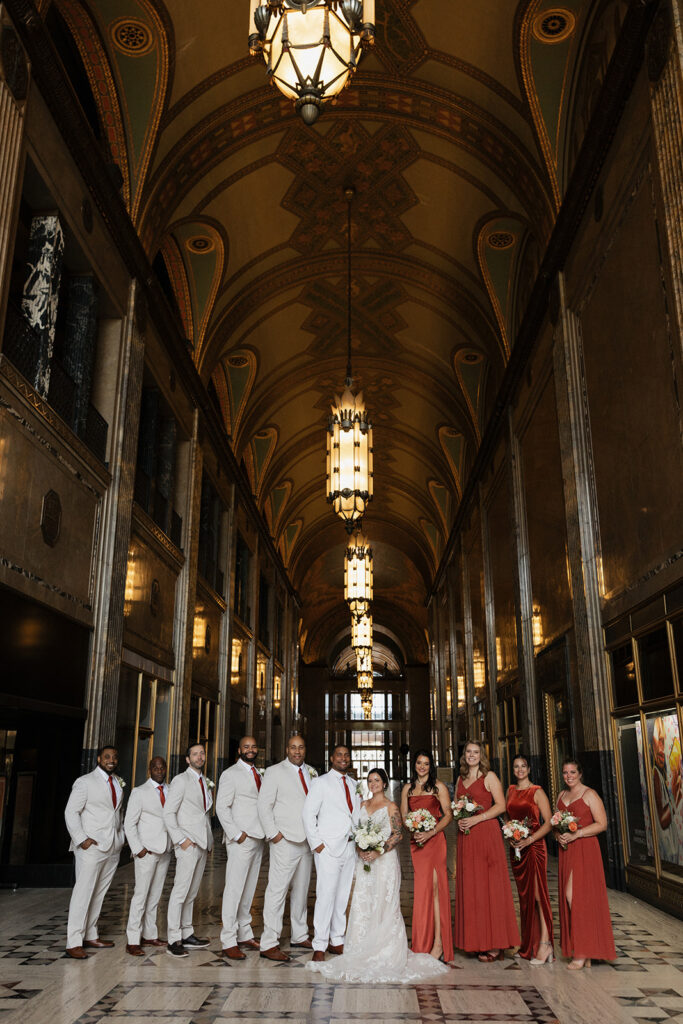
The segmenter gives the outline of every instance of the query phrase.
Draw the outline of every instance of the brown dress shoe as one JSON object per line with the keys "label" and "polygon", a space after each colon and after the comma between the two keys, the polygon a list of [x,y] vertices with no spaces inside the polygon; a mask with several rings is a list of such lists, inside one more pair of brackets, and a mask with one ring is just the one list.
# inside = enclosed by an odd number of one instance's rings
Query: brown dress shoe
{"label": "brown dress shoe", "polygon": [[322,951],[314,951],[312,958],[312,962],[321,962],[325,960],[325,953]]}
{"label": "brown dress shoe", "polygon": [[102,948],[109,948],[114,947],[115,943],[109,940],[102,940],[98,938],[94,940],[85,940],[83,943],[83,948],[93,948],[97,949]]}
{"label": "brown dress shoe", "polygon": [[342,944],[338,946],[328,945],[328,952],[332,954],[338,955],[342,955],[344,950],[344,945]]}
{"label": "brown dress shoe", "polygon": [[260,952],[260,956],[273,961],[286,962],[290,962],[291,960],[290,956],[285,953],[276,946],[268,950],[264,950]]}
{"label": "brown dress shoe", "polygon": [[133,944],[126,944],[126,952],[133,956],[144,956],[145,954],[141,946]]}
{"label": "brown dress shoe", "polygon": [[253,950],[260,950],[260,945],[258,941],[254,939],[242,941],[237,942],[239,947],[245,948]]}
{"label": "brown dress shoe", "polygon": [[246,955],[241,951],[237,945],[230,947],[222,950],[222,955],[231,960],[246,960]]}
{"label": "brown dress shoe", "polygon": [[66,953],[70,958],[81,960],[89,958],[81,946],[64,949]]}
{"label": "brown dress shoe", "polygon": [[293,942],[290,943],[290,948],[297,948],[312,949],[312,941],[309,939],[303,940],[305,941],[295,943]]}
{"label": "brown dress shoe", "polygon": [[167,946],[167,942],[159,939],[148,939],[142,938],[141,943],[142,946],[165,947]]}

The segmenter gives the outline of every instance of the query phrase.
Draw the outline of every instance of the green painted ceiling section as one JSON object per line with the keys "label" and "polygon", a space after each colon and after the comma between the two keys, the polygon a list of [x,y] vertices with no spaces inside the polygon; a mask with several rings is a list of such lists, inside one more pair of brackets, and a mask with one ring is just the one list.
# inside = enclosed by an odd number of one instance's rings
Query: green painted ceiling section
{"label": "green painted ceiling section", "polygon": [[479,409],[480,387],[483,375],[484,363],[483,359],[473,364],[460,360],[458,365],[463,385],[466,390],[474,409],[478,415]]}
{"label": "green painted ceiling section", "polygon": [[231,427],[234,435],[236,426],[235,421],[244,398],[251,374],[251,370],[248,364],[242,367],[235,367],[226,362],[225,368],[229,386],[230,400]]}
{"label": "green painted ceiling section", "polygon": [[193,319],[195,331],[195,338],[199,338],[202,321],[210,301],[219,259],[219,252],[217,248],[205,253],[194,253],[187,249],[186,244],[187,240],[198,235],[209,237],[206,226],[201,222],[180,224],[174,231],[180,245],[189,278],[191,282],[193,291]]}
{"label": "green painted ceiling section", "polygon": [[[563,95],[568,62],[575,34],[561,42],[548,44],[537,40],[532,31],[530,35],[529,54],[539,105],[556,162],[558,158],[558,126],[563,104],[567,99]],[[562,7],[573,12],[578,18],[582,4],[579,0],[564,0]]]}
{"label": "green painted ceiling section", "polygon": [[447,525],[449,521],[449,513],[450,497],[448,489],[435,481],[430,481],[429,488],[432,496],[440,510],[444,521]]}
{"label": "green painted ceiling section", "polygon": [[285,485],[274,488],[271,493],[271,508],[274,526],[276,524],[283,507],[283,505],[291,489],[289,485],[285,484]]}
{"label": "green painted ceiling section", "polygon": [[464,452],[464,435],[460,434],[453,436],[442,434],[442,442],[455,468],[458,478],[459,483],[462,476],[462,464]]}
{"label": "green painted ceiling section", "polygon": [[256,480],[256,487],[260,485],[263,469],[276,443],[276,436],[274,431],[263,437],[255,436],[252,440],[252,447]]}

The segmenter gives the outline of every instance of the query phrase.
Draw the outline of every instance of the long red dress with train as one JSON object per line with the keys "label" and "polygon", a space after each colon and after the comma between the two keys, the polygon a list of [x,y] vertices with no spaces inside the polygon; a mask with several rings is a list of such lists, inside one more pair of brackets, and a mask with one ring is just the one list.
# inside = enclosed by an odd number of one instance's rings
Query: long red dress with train
{"label": "long red dress with train", "polygon": [[[458,831],[457,852],[454,941],[456,948],[471,952],[481,952],[518,946],[520,941],[500,824],[496,818],[477,824],[468,835]],[[456,791],[456,799],[466,795],[486,811],[493,805],[493,797],[486,788],[483,775],[466,789],[460,777]]]}
{"label": "long red dress with train", "polygon": [[[519,952],[521,958],[530,959],[538,955],[541,930],[536,904],[537,899],[548,931],[549,941],[553,944],[553,922],[547,883],[547,850],[545,840],[542,838],[520,851],[521,857],[517,859],[514,848],[509,848],[510,862],[519,894],[522,942]],[[506,795],[506,809],[511,820],[527,820],[533,834],[541,827],[540,813],[533,796],[542,787],[533,785],[521,790],[511,784]]]}
{"label": "long red dress with train", "polygon": [[[616,956],[602,858],[597,837],[591,836],[574,840],[564,851],[560,846],[559,857],[559,904],[562,953],[567,957],[615,960]],[[592,824],[595,820],[588,805],[580,797],[568,804],[561,797],[557,804],[559,809],[568,811],[578,819],[578,828],[584,828]],[[570,911],[566,898],[566,890],[569,879],[572,874],[572,906]]]}
{"label": "long red dress with train", "polygon": [[[440,925],[444,959],[447,963],[453,959],[453,944],[451,922],[451,906],[447,867],[447,847],[444,833],[440,832],[421,847],[412,840],[410,846],[414,875],[414,888],[411,947],[414,953],[429,953],[433,949],[435,932],[434,916],[433,877],[436,872],[438,887]],[[442,817],[442,810],[438,797],[431,794],[409,796],[408,803],[410,811],[424,809],[430,812],[437,821]]]}

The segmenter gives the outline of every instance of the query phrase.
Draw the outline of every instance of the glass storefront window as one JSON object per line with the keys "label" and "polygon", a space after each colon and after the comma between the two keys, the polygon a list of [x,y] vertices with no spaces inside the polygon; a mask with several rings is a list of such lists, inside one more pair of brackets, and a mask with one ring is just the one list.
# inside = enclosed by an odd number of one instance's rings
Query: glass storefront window
{"label": "glass storefront window", "polygon": [[640,667],[642,691],[644,701],[673,695],[674,688],[671,662],[669,652],[668,637],[666,627],[662,627],[639,638],[637,642]]}
{"label": "glass storefront window", "polygon": [[173,689],[171,684],[156,679],[134,669],[122,666],[119,687],[116,742],[119,754],[119,772],[131,787],[143,784],[148,776],[148,765],[153,756],[161,756],[168,762]]}
{"label": "glass storefront window", "polygon": [[642,739],[641,718],[620,720],[617,724],[617,735],[621,765],[621,780],[626,821],[627,851],[628,862],[632,864],[650,866],[654,864],[653,847],[650,820],[645,758]]}
{"label": "glass storefront window", "polygon": [[630,641],[611,652],[612,674],[615,707],[626,707],[638,703],[638,698],[635,665],[632,646]]}

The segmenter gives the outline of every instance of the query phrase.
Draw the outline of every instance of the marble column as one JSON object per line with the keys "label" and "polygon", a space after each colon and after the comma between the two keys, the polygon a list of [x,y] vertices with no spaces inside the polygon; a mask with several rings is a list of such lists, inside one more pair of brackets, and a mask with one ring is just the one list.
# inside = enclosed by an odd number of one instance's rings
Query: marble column
{"label": "marble column", "polygon": [[484,579],[484,622],[487,659],[487,687],[489,710],[489,724],[491,743],[491,749],[496,768],[500,774],[499,753],[499,739],[497,697],[497,664],[495,610],[487,511],[483,499],[483,492],[480,484],[479,493],[483,575]]}
{"label": "marble column", "polygon": [[74,408],[74,419],[71,425],[75,432],[80,436],[84,435],[91,392],[96,343],[98,300],[97,287],[93,275],[83,275],[70,278],[68,283],[65,337],[63,360],[64,369],[76,385]]}
{"label": "marble column", "polygon": [[136,447],[144,366],[145,332],[146,315],[137,297],[138,291],[134,281],[131,286],[127,316],[122,322],[120,347],[113,385],[117,397],[110,429],[110,466],[112,481],[103,503],[95,585],[95,615],[91,667],[87,699],[88,714],[84,738],[83,771],[93,768],[98,746],[106,742],[115,742],[118,696],[124,623],[124,598],[136,465]]}
{"label": "marble column", "polygon": [[576,752],[584,764],[587,781],[597,786],[604,799],[610,824],[607,839],[608,858],[613,885],[623,884],[623,859],[620,837],[616,777],[612,740],[608,677],[604,652],[600,598],[600,557],[599,517],[592,465],[592,447],[585,380],[580,319],[568,306],[563,273],[559,274],[557,282],[559,315],[554,334],[553,358],[567,529],[567,538],[577,659],[576,670],[581,702],[581,721],[583,729],[583,750]]}
{"label": "marble column", "polygon": [[650,84],[653,127],[661,185],[666,239],[672,279],[674,312],[679,338],[683,338],[683,3],[679,0],[664,0],[652,26],[647,43],[647,67]]}
{"label": "marble column", "polygon": [[160,396],[157,388],[144,388],[142,392],[140,414],[138,450],[138,460],[140,467],[150,482],[154,480],[157,472],[157,442],[159,425],[160,405]]}
{"label": "marble column", "polygon": [[32,384],[41,397],[47,398],[50,383],[51,363],[54,345],[64,249],[64,237],[58,213],[52,212],[35,216],[31,224],[27,262],[26,278],[22,298],[22,313],[37,338],[36,366]]}
{"label": "marble column", "polygon": [[16,34],[10,25],[2,23],[5,13],[4,5],[0,5],[0,33],[5,53],[8,47],[14,51],[14,59],[8,64],[0,58],[0,324],[9,281],[8,269],[11,263],[15,219],[23,164],[22,155],[22,143],[24,134],[26,99],[28,87],[28,69],[26,59]]}
{"label": "marble column", "polygon": [[230,500],[226,517],[223,549],[224,553],[221,566],[224,573],[226,608],[222,616],[219,643],[218,676],[219,685],[220,727],[217,752],[219,772],[228,767],[229,736],[230,724],[230,681],[232,654],[233,622],[232,615],[234,595],[234,580],[233,576],[234,558],[235,514],[234,506],[235,488],[233,483],[230,487]]}

